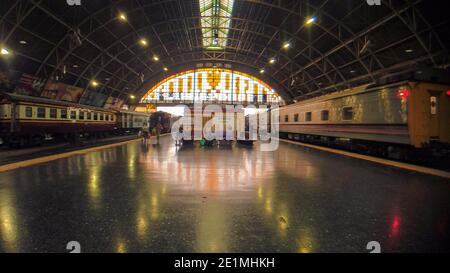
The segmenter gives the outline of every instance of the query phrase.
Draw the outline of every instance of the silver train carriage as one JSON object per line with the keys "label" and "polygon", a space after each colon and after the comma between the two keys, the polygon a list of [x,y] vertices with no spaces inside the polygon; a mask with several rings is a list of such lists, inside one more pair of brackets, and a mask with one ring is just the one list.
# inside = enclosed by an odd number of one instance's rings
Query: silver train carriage
{"label": "silver train carriage", "polygon": [[448,147],[450,142],[450,86],[425,82],[409,81],[405,81],[396,83],[374,87],[367,85],[299,102],[279,109],[280,119],[280,137],[303,141],[328,143],[335,142],[346,142],[360,146],[364,149],[378,148],[384,151],[387,146],[391,149],[404,147],[400,149],[414,148],[418,149],[432,147]]}

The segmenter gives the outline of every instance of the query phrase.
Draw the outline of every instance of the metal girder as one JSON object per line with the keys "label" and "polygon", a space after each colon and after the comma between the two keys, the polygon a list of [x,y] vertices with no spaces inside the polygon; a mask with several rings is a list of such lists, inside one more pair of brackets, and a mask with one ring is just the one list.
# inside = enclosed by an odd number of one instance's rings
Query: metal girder
{"label": "metal girder", "polygon": [[[23,57],[34,61],[41,64],[40,66],[49,66],[55,69],[57,69],[57,68],[56,64],[52,64],[48,62],[48,59],[37,59],[28,55],[28,54],[22,53],[18,54]],[[20,25],[17,25],[16,30],[19,29],[53,46],[58,46],[51,41],[43,37],[36,33],[30,31],[24,28]],[[76,54],[71,55],[75,57],[86,63],[90,63],[90,61],[81,56]],[[77,77],[82,76],[80,77],[88,81],[91,79],[87,78],[83,75],[72,73],[68,73],[70,74]],[[111,75],[109,76],[114,76],[114,74],[110,72],[105,70],[105,73]],[[9,21],[5,19],[4,22],[9,22]],[[38,73],[35,74],[38,75]]]}
{"label": "metal girder", "polygon": [[[90,44],[100,51],[107,55],[108,57],[112,58],[119,63],[123,65],[129,70],[136,74],[140,74],[132,68],[123,63],[123,62],[107,52],[105,52],[103,48],[94,42],[83,35],[80,35],[82,39]],[[36,2],[35,0],[31,0],[36,6],[37,7],[64,26],[69,30],[72,31],[75,29],[58,16],[54,14],[46,8],[41,5],[41,4]],[[57,69],[61,66],[57,65]],[[72,52],[73,50],[74,49],[69,50]]]}
{"label": "metal girder", "polygon": [[[260,36],[269,39],[269,38],[270,37],[263,33],[260,33],[247,30],[248,33],[249,32],[256,36]],[[277,51],[273,49],[270,49],[271,52],[279,54],[279,55],[288,60],[290,60],[290,59],[289,55],[281,54]],[[143,53],[136,55],[129,61],[132,62],[136,59],[141,59]],[[116,41],[116,42],[110,45],[111,46],[104,49],[107,51],[118,43],[121,41]],[[123,50],[116,53],[116,56],[123,54],[126,50]],[[104,69],[110,62],[107,62],[100,69],[102,72]],[[230,29],[237,31],[246,31],[246,30],[238,29],[233,27]],[[200,27],[192,27],[187,30],[193,30],[200,29]],[[191,46],[190,50],[193,50],[199,48],[199,46],[194,46],[196,47]],[[234,20],[239,21],[243,20],[245,19],[239,18],[233,18]],[[130,39],[129,35],[125,36],[120,39]],[[239,52],[239,48],[229,47],[227,48],[235,49],[237,53],[238,50]],[[97,59],[101,57],[101,55],[100,54],[97,58],[92,61],[93,64]],[[157,46],[150,48],[153,50],[159,47],[159,45],[155,45]],[[178,41],[171,41],[173,42],[166,43],[166,45],[170,44],[171,43],[175,43]],[[183,31],[183,29],[179,29],[175,31]],[[234,40],[238,41],[238,39],[231,39],[231,38],[228,40]],[[196,17],[192,17],[194,18],[189,18],[192,19],[199,19]],[[299,68],[301,67],[297,64],[294,64]],[[162,35],[168,34],[163,32],[161,34]],[[173,21],[177,21],[179,19],[173,19]],[[246,52],[250,52],[252,51],[246,50]],[[142,29],[137,30],[140,31],[144,29]],[[281,30],[277,30],[275,31],[279,31]],[[83,75],[84,73],[80,74]],[[307,58],[307,56],[304,57]],[[248,21],[250,20],[245,20]],[[255,23],[257,22],[252,22]],[[159,23],[162,24],[164,23]],[[275,27],[274,30],[276,29]]]}
{"label": "metal girder", "polygon": [[[227,46],[220,52],[207,52],[201,45],[200,13],[196,10],[198,3],[194,0],[110,0],[104,5],[89,11],[87,7],[81,7],[89,15],[76,26],[72,26],[52,10],[48,9],[44,0],[18,0],[11,5],[0,20],[0,28],[6,22],[13,27],[7,34],[1,36],[3,42],[7,42],[17,29],[30,32],[21,25],[28,16],[38,9],[67,29],[67,33],[57,42],[49,41],[38,33],[30,33],[35,37],[47,43],[51,48],[43,59],[32,57],[22,53],[22,57],[41,63],[35,74],[40,75],[47,67],[52,69],[51,75],[60,70],[70,57],[79,59],[87,64],[80,73],[70,72],[71,76],[76,76],[75,86],[103,74],[110,75],[111,81],[105,84],[113,91],[126,95],[125,87],[136,88],[141,85],[140,76],[152,77],[159,74],[163,65],[172,66],[208,59],[240,63],[256,69],[266,66],[269,57],[274,56],[281,59],[278,63],[266,67],[266,71],[294,98],[299,91],[303,94],[316,94],[349,86],[361,80],[374,82],[377,76],[391,70],[394,66],[380,57],[387,52],[398,53],[394,49],[412,39],[418,43],[426,54],[404,62],[401,56],[397,65],[429,61],[436,67],[449,60],[448,50],[434,29],[435,25],[429,23],[418,7],[422,0],[402,0],[403,6],[393,0],[383,0],[381,4],[388,8],[386,16],[377,21],[370,21],[365,29],[356,33],[344,22],[348,19],[345,14],[333,16],[326,8],[333,5],[329,0],[316,1],[278,0],[236,0],[235,5],[246,5],[241,17],[234,14],[231,18],[230,35]],[[410,35],[396,41],[390,41],[381,48],[368,48],[368,36],[395,19],[407,27]],[[309,15],[315,15],[329,23],[315,26],[322,32],[313,39],[304,39],[301,35],[304,25],[299,22],[298,26],[287,29],[283,26],[291,20],[301,20]],[[108,27],[115,22],[117,13],[122,6],[128,6],[124,11],[128,14],[141,17],[140,22],[141,26],[137,28],[130,22],[131,33],[119,36]],[[76,29],[84,29],[82,40],[100,53],[91,60],[77,54],[76,50],[83,47],[71,47],[69,43],[71,34]],[[150,31],[156,43],[144,50],[137,50],[133,44],[125,43],[126,39],[138,39],[141,33]],[[116,41],[102,48],[92,35],[101,29],[106,30],[103,35]],[[157,64],[152,64],[146,54],[153,53],[161,49],[166,57]],[[292,41],[297,45],[291,52],[285,53],[280,49],[284,39]],[[157,8],[163,16],[154,22],[146,10],[150,8]],[[320,50],[319,42],[326,38],[331,40],[335,46],[330,49]],[[362,68],[358,75],[346,75],[343,70],[356,65]],[[286,15],[274,24],[270,24],[272,12]],[[358,5],[351,7],[350,14],[366,5],[364,0]],[[10,22],[7,18],[12,12],[16,12],[15,22]],[[344,51],[352,56],[342,56],[342,61],[334,59]],[[114,71],[110,68],[113,63],[121,67]],[[50,63],[52,57],[56,58],[56,64]],[[168,31],[159,31],[159,27]],[[295,82],[289,81],[297,77]],[[126,60],[121,56],[128,56]]]}
{"label": "metal girder", "polygon": [[[289,34],[288,32],[274,26],[263,23],[256,21],[243,18],[232,17],[233,20],[236,21],[250,22],[259,25],[270,28],[274,31],[279,32],[283,32]],[[153,26],[159,26],[157,25],[165,24],[171,22],[175,22],[181,20],[196,20],[200,17],[190,17],[182,19],[176,18],[163,22],[157,23]],[[254,34],[256,36],[261,36],[266,38],[270,38],[266,34],[262,32],[260,33],[247,30],[238,29],[233,27],[229,29],[237,31],[241,31]],[[277,54],[285,57],[299,69],[299,65],[292,60],[287,57],[287,55],[281,54],[278,50],[270,49],[273,52]],[[307,42],[298,37],[294,37],[292,38],[305,44]],[[116,45],[119,41],[114,42],[112,45],[104,50],[108,51],[112,47]],[[188,29],[189,30],[193,30],[200,29],[200,26],[196,26]],[[121,38],[121,40],[125,39],[129,39],[131,34]],[[106,27],[106,23],[98,27],[98,29]],[[183,28],[175,30],[173,31],[184,31],[185,29]],[[116,54],[118,55],[123,54],[124,51],[121,51]],[[138,58],[142,55],[135,55],[134,59]],[[309,59],[308,55],[304,54],[303,57]],[[317,65],[318,70],[323,68]],[[160,33],[161,36],[168,33]],[[341,74],[341,80],[344,80],[344,78]],[[331,62],[329,66],[334,66]],[[193,46],[190,46],[190,49],[193,49]],[[97,60],[95,58],[93,62]],[[240,48],[235,48],[238,50]],[[141,31],[142,29],[137,30]],[[264,49],[267,51],[267,48]]]}
{"label": "metal girder", "polygon": [[[236,61],[230,62],[226,55],[222,54],[216,58],[212,58],[205,52],[199,52],[205,57],[196,58],[196,62],[227,62],[241,65],[244,67],[249,67],[248,63],[243,61]],[[283,95],[283,97],[287,97],[288,100],[293,99],[286,96],[290,95],[285,92],[289,91],[279,85],[279,81],[273,79],[270,75],[266,75],[270,81],[271,81],[277,84],[272,87],[281,87],[279,88],[275,88],[278,93]],[[144,82],[138,89],[138,91],[136,94],[140,96],[145,94],[152,87],[152,84],[148,82]],[[190,59],[185,61],[176,63],[180,66],[193,63]],[[185,55],[190,55],[190,52],[180,53],[173,57],[177,57]],[[245,54],[238,53],[238,55],[245,57]],[[252,66],[254,67],[250,66],[250,68],[256,69],[258,67]],[[169,77],[169,74],[163,76],[165,77]],[[226,53],[232,55],[236,53]],[[163,72],[160,72],[159,75],[164,74]],[[154,75],[155,79],[158,75]]]}

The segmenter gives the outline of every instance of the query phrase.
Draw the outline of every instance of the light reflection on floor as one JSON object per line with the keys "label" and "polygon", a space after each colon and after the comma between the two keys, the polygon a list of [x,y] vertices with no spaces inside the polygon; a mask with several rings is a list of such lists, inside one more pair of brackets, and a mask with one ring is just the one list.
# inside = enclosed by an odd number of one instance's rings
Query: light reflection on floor
{"label": "light reflection on floor", "polygon": [[[379,241],[385,251],[442,251],[446,247],[443,242],[448,239],[449,183],[441,179],[383,167],[368,163],[284,144],[274,153],[261,152],[256,145],[253,149],[241,147],[227,148],[175,147],[169,138],[164,138],[160,146],[133,144],[60,160],[10,172],[0,174],[0,252],[65,252],[65,242],[78,241],[86,252],[365,252],[366,243],[374,240]],[[434,200],[431,206],[419,206],[418,201]]]}

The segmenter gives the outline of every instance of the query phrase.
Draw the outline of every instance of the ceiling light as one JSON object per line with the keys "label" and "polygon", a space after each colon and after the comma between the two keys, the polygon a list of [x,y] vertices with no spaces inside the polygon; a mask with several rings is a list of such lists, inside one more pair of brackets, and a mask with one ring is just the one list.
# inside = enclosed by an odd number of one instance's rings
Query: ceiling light
{"label": "ceiling light", "polygon": [[260,71],[260,74],[264,74],[265,72],[264,68],[263,70],[262,68]]}
{"label": "ceiling light", "polygon": [[142,38],[143,39],[140,39],[139,43],[143,46],[147,46],[148,44],[147,40]]}
{"label": "ceiling light", "polygon": [[274,64],[276,62],[275,58],[271,58],[273,59],[270,59],[269,63],[272,64]]}
{"label": "ceiling light", "polygon": [[121,21],[127,21],[127,17],[126,17],[125,13],[120,13],[118,17]]}
{"label": "ceiling light", "polygon": [[407,53],[411,53],[415,51],[412,49],[406,49],[405,52]]}
{"label": "ceiling light", "polygon": [[154,55],[153,58],[154,61],[159,61],[159,57],[156,55]]}
{"label": "ceiling light", "polygon": [[135,95],[130,95],[131,100],[132,99],[135,99],[136,98]]}
{"label": "ceiling light", "polygon": [[352,73],[352,74],[357,72],[355,70],[351,70],[350,73]]}
{"label": "ceiling light", "polygon": [[80,65],[75,64],[71,67],[76,68],[80,67],[78,66]]}
{"label": "ceiling light", "polygon": [[5,48],[1,48],[0,53],[2,55],[10,55],[10,51],[9,50]]}
{"label": "ceiling light", "polygon": [[25,45],[28,43],[24,40],[22,40],[18,42],[21,43],[19,44]]}
{"label": "ceiling light", "polygon": [[162,69],[167,72],[169,70],[167,69],[169,68],[165,67]]}
{"label": "ceiling light", "polygon": [[283,47],[285,49],[286,49],[290,48],[291,44],[288,42],[284,44]]}
{"label": "ceiling light", "polygon": [[306,24],[306,25],[310,25],[316,22],[317,18],[315,17],[309,17],[308,19],[307,17]]}
{"label": "ceiling light", "polygon": [[93,80],[92,79],[91,84],[93,87],[97,87],[99,84],[97,81]]}

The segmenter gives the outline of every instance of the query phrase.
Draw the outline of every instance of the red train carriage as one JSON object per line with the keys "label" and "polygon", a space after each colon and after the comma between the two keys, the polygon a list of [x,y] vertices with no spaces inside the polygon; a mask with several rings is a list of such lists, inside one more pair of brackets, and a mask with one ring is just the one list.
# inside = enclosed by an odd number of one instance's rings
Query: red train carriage
{"label": "red train carriage", "polygon": [[159,111],[154,113],[153,113],[149,119],[150,126],[151,128],[155,128],[158,124],[158,122],[161,126],[161,133],[170,133],[172,125],[175,119],[173,118],[171,114],[165,112]]}
{"label": "red train carriage", "polygon": [[114,132],[116,128],[116,117],[115,112],[100,108],[47,99],[0,92],[0,137],[4,143],[14,146],[39,143],[47,139],[56,137],[77,138],[81,133],[92,135],[100,135]]}

